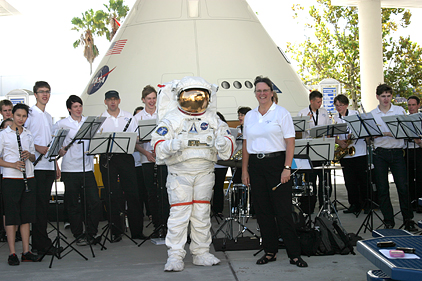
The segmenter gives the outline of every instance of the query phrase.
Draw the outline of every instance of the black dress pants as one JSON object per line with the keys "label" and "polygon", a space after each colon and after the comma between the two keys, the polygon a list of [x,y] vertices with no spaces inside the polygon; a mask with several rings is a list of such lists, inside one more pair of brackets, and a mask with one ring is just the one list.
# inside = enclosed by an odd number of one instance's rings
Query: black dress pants
{"label": "black dress pants", "polygon": [[56,177],[55,170],[35,170],[36,188],[36,223],[32,224],[32,248],[36,250],[45,250],[50,246],[52,242],[48,235],[47,231],[48,215],[48,209],[51,196],[51,191],[52,185]]}
{"label": "black dress pants", "polygon": [[363,204],[363,201],[368,198],[368,186],[367,169],[368,167],[366,154],[362,156],[355,157],[349,158],[344,158],[340,160],[340,163],[343,168],[342,170],[343,172],[345,184],[347,190],[348,196],[348,201],[350,205],[355,205],[360,208]]}
{"label": "black dress pants", "polygon": [[[124,221],[125,215],[124,205],[122,202],[121,194],[123,193],[123,197],[127,204],[127,216],[132,237],[142,234],[143,225],[143,221],[139,197],[134,160],[133,156],[128,154],[114,154],[109,161],[107,168],[103,167],[107,164],[106,154],[100,156],[100,168],[105,189],[105,195],[107,211],[111,211],[111,222],[113,226],[111,232],[114,236],[123,233],[124,229]],[[108,205],[111,200],[111,206]]]}
{"label": "black dress pants", "polygon": [[285,152],[281,156],[259,159],[255,155],[250,155],[249,160],[249,172],[251,187],[251,194],[254,200],[255,211],[262,235],[264,252],[269,253],[278,253],[278,229],[282,238],[285,243],[288,256],[293,259],[299,257],[301,252],[300,243],[296,233],[292,215],[292,181],[280,185],[275,191],[271,189],[281,182],[281,174],[284,168]]}
{"label": "black dress pants", "polygon": [[71,230],[74,237],[79,237],[83,232],[83,223],[85,216],[84,210],[86,202],[86,217],[87,221],[85,223],[86,233],[93,237],[97,234],[99,221],[101,214],[101,202],[99,198],[98,188],[93,171],[85,172],[85,186],[84,183],[84,172],[63,172],[61,177],[65,186],[65,204],[67,208]]}

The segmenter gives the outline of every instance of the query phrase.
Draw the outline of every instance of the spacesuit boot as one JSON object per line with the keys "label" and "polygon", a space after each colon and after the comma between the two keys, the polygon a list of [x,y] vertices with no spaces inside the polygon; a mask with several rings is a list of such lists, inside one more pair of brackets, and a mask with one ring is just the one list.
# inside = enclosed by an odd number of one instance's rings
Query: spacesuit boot
{"label": "spacesuit boot", "polygon": [[177,255],[170,255],[167,260],[167,263],[165,264],[164,271],[168,272],[175,271],[173,272],[178,272],[183,271],[184,267],[184,264],[183,259],[181,256]]}
{"label": "spacesuit boot", "polygon": [[220,260],[217,258],[212,254],[208,252],[203,253],[198,255],[193,255],[193,264],[198,265],[206,266],[210,266],[215,265],[220,263]]}

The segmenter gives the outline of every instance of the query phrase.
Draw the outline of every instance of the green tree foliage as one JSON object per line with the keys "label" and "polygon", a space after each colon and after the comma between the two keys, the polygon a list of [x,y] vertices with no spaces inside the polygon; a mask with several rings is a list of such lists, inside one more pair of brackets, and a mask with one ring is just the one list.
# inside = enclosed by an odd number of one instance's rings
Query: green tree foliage
{"label": "green tree foliage", "polygon": [[75,30],[81,33],[80,38],[73,43],[73,47],[76,48],[83,44],[84,48],[84,56],[90,64],[90,74],[92,74],[92,64],[95,59],[99,54],[99,51],[97,47],[94,43],[94,35],[100,36],[104,34],[107,30],[107,29],[102,21],[98,20],[98,16],[97,16],[92,9],[91,9],[83,13],[81,18],[75,16],[71,21],[74,26],[71,30]]}
{"label": "green tree foliage", "polygon": [[121,19],[125,18],[129,10],[129,7],[123,3],[123,0],[109,0],[109,5],[104,4],[107,10],[107,12],[100,10],[96,12],[96,17],[103,22],[105,26],[109,25],[111,27],[105,31],[106,38],[110,41],[112,40],[114,36],[117,32],[119,25],[117,24]]}
{"label": "green tree foliage", "polygon": [[[314,31],[313,35],[297,46],[288,43],[287,50],[299,64],[298,72],[304,81],[314,83],[325,78],[333,78],[342,83],[345,90],[355,105],[360,96],[360,67],[359,44],[358,11],[356,7],[338,6],[332,6],[330,0],[315,0],[318,4],[309,8],[309,16],[305,21],[305,29]],[[396,40],[391,35],[399,28],[397,20],[401,27],[407,27],[410,23],[411,14],[409,10],[399,9],[390,9],[382,8],[382,29],[385,72],[385,82],[393,86],[396,94],[406,97],[414,93],[414,89],[422,85],[422,61],[421,57],[422,49],[416,44],[411,41],[409,37]],[[304,7],[295,4],[292,8],[294,12],[294,18],[303,19]]]}

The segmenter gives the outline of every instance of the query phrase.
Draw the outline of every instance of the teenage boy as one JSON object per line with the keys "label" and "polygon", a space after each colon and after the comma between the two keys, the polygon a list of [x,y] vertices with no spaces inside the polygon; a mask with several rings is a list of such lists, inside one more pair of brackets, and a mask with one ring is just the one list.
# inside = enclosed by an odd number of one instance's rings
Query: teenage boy
{"label": "teenage boy", "polygon": [[[93,156],[89,156],[84,153],[89,147],[89,140],[75,141],[71,146],[70,144],[78,131],[87,118],[82,116],[83,108],[83,103],[80,97],[74,95],[70,95],[66,102],[66,107],[70,114],[67,118],[60,120],[53,126],[53,130],[58,129],[70,129],[64,141],[63,148],[58,152],[63,157],[61,165],[61,178],[65,186],[65,202],[68,212],[71,232],[77,240],[76,243],[79,247],[94,243],[94,239],[98,230],[98,225],[101,213],[101,202],[99,198],[98,188],[93,171]],[[85,224],[86,236],[82,235],[84,234],[83,221]]]}
{"label": "teenage boy", "polygon": [[375,181],[378,193],[379,207],[384,217],[384,222],[385,228],[394,228],[395,224],[393,207],[392,206],[389,191],[388,172],[389,168],[393,176],[399,198],[401,212],[404,220],[405,230],[412,231],[416,231],[417,229],[413,220],[413,212],[410,206],[409,193],[406,173],[407,175],[405,160],[403,150],[404,144],[404,140],[394,138],[387,126],[381,117],[395,115],[402,115],[406,113],[401,106],[396,106],[391,103],[393,92],[392,88],[386,84],[380,84],[376,90],[376,97],[379,103],[377,107],[371,111],[376,123],[380,125],[383,136],[374,139],[375,150],[373,154],[373,158]]}
{"label": "teenage boy", "polygon": [[[32,225],[32,247],[33,251],[37,251],[39,255],[52,255],[61,251],[63,247],[58,248],[51,246],[52,240],[48,237],[47,228],[49,203],[51,195],[51,188],[53,183],[56,178],[60,178],[60,170],[57,166],[56,174],[54,171],[54,162],[51,162],[43,156],[35,167],[35,177],[37,186],[36,190],[37,194],[36,203],[36,223]],[[37,159],[41,154],[45,155],[48,151],[48,147],[52,139],[52,118],[50,114],[44,110],[50,98],[51,88],[47,82],[43,81],[37,81],[33,88],[34,95],[36,99],[36,104],[30,108],[30,112],[27,120],[25,126],[33,135],[36,153],[35,155]]]}

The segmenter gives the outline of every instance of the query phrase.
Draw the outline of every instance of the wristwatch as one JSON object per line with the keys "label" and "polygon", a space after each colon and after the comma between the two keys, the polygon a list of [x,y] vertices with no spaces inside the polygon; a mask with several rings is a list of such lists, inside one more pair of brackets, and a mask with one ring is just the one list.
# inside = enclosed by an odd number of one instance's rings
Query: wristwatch
{"label": "wristwatch", "polygon": [[284,169],[291,170],[291,166],[284,166]]}

